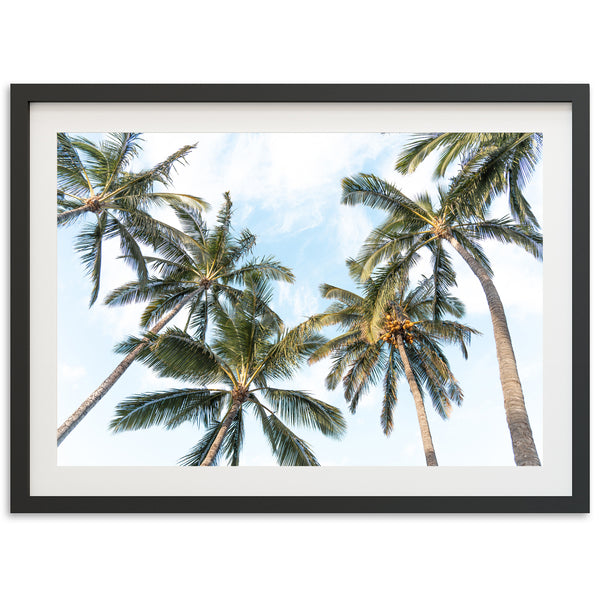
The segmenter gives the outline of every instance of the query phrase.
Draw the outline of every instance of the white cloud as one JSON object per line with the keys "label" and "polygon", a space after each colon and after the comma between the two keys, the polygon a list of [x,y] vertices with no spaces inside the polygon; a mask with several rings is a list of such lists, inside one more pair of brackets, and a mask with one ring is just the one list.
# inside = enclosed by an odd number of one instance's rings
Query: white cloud
{"label": "white cloud", "polygon": [[280,311],[284,321],[290,325],[299,323],[317,312],[319,300],[313,289],[313,286],[301,283],[296,284],[293,286],[282,282],[278,282],[278,293],[277,304],[281,307]]}
{"label": "white cloud", "polygon": [[[506,311],[515,311],[521,316],[540,315],[542,310],[542,264],[519,248],[512,246],[506,246],[490,242],[482,245],[491,262],[494,273],[494,282]],[[458,255],[452,252],[454,266],[457,273],[457,286],[453,292],[461,298],[465,304],[468,313],[477,314],[486,314],[489,310],[481,284],[475,275]]]}
{"label": "white cloud", "polygon": [[214,219],[223,191],[231,191],[233,202],[240,215],[247,216],[254,207],[269,209],[273,216],[272,230],[280,232],[299,231],[318,226],[324,217],[322,210],[328,199],[323,197],[323,191],[329,189],[337,204],[340,191],[340,179],[361,169],[365,162],[376,158],[388,144],[393,144],[394,136],[384,138],[373,134],[327,134],[280,133],[262,134],[250,133],[233,135],[228,134],[201,133],[197,134],[147,134],[144,149],[144,167],[159,162],[178,148],[195,140],[198,144],[188,157],[188,166],[179,169],[173,178],[173,190],[200,195],[211,203],[215,209],[209,213],[208,220]]}
{"label": "white cloud", "polygon": [[403,454],[404,454],[409,457],[413,457],[417,454],[418,447],[416,443],[408,443],[403,445],[402,450]]}
{"label": "white cloud", "polygon": [[[328,360],[323,360],[314,364],[299,371],[294,377],[292,385],[294,389],[301,390],[312,394],[321,399],[325,399],[329,395],[334,393],[327,390],[325,386],[325,380],[330,369],[330,364]],[[290,382],[285,387],[291,388]]]}
{"label": "white cloud", "polygon": [[345,206],[340,204],[337,208],[337,213],[334,219],[337,233],[339,256],[340,260],[342,261],[349,257],[356,257],[363,242],[375,225],[374,220],[365,207],[353,207]]}
{"label": "white cloud", "polygon": [[183,383],[179,380],[167,377],[161,377],[149,369],[146,369],[143,376],[139,381],[139,388],[141,392],[157,391],[171,389],[182,389],[185,387],[194,387],[194,384]]}
{"label": "white cloud", "polygon": [[59,369],[59,375],[60,379],[64,382],[74,382],[82,379],[86,376],[87,372],[85,368],[81,366],[61,363]]}
{"label": "white cloud", "polygon": [[317,227],[323,222],[323,215],[319,205],[312,205],[309,211],[303,206],[296,206],[284,211],[279,225],[272,233],[276,235],[293,231],[297,233]]}
{"label": "white cloud", "polygon": [[88,372],[85,367],[79,365],[75,365],[63,362],[60,362],[58,366],[57,387],[58,390],[70,390],[78,393],[85,386],[85,382]]}

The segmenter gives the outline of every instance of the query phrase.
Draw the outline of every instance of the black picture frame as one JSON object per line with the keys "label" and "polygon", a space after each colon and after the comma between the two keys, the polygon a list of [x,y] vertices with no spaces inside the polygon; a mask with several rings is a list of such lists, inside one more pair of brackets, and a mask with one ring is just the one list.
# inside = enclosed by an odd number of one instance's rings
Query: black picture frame
{"label": "black picture frame", "polygon": [[[253,513],[381,513],[414,512],[474,513],[501,512],[578,513],[589,512],[589,218],[589,85],[575,84],[369,85],[275,85],[101,84],[18,84],[11,86],[11,449],[10,512],[25,513],[137,512],[142,513],[176,512]],[[31,496],[30,491],[30,364],[29,360],[30,304],[30,222],[31,200],[29,191],[30,165],[30,104],[45,103],[213,102],[376,103],[463,103],[467,102],[488,103],[570,103],[572,108],[572,195],[577,214],[572,226],[572,349],[572,496],[446,496],[408,497],[330,496],[317,497],[257,496],[238,497],[108,496]]]}

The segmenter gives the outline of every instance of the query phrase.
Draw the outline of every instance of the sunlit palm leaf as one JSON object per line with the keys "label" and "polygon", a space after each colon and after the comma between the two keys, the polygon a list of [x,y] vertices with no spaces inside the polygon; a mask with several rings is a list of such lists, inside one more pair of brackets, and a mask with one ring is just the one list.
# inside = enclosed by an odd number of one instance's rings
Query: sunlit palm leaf
{"label": "sunlit palm leaf", "polygon": [[318,430],[325,435],[336,438],[341,437],[345,432],[345,422],[337,408],[319,400],[304,392],[291,390],[283,390],[268,387],[261,392],[272,407],[284,420],[292,425],[297,425]]}
{"label": "sunlit palm leaf", "polygon": [[114,432],[138,430],[160,425],[168,429],[174,428],[185,422],[190,422],[198,426],[202,425],[206,427],[218,417],[222,403],[223,393],[194,388],[192,389],[175,389],[166,391],[135,395],[120,403],[116,410],[116,415],[109,426]]}

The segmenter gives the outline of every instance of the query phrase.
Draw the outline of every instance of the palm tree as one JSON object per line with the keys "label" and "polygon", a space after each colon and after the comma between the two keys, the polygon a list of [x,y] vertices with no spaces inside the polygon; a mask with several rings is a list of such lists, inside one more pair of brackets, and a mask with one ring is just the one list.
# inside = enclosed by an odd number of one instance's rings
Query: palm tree
{"label": "palm tree", "polygon": [[[111,423],[111,429],[116,432],[143,429],[158,424],[170,429],[186,421],[206,427],[206,433],[180,462],[184,466],[214,466],[223,455],[231,465],[238,466],[244,439],[246,414],[251,410],[260,423],[280,466],[315,466],[319,464],[309,445],[295,434],[284,422],[316,429],[327,436],[338,438],[345,432],[345,423],[340,411],[302,391],[273,388],[271,381],[289,379],[305,360],[325,340],[304,326],[285,331],[267,307],[272,293],[264,279],[255,276],[246,278],[247,286],[234,303],[214,301],[210,308],[215,327],[213,341],[209,346],[200,334],[194,337],[179,329],[171,328],[153,340],[137,358],[162,375],[194,383],[196,387],[141,394],[121,402],[116,408],[116,416]],[[129,338],[120,349],[125,352],[140,343],[139,339]]]}
{"label": "palm tree", "polygon": [[[383,378],[383,395],[380,422],[385,435],[390,435],[393,429],[393,414],[397,401],[398,378],[403,375],[407,381],[415,402],[419,425],[427,466],[438,466],[423,399],[424,389],[428,391],[435,409],[443,418],[448,418],[452,403],[460,405],[464,396],[452,373],[447,359],[440,346],[441,342],[458,343],[467,358],[466,346],[475,330],[457,322],[432,318],[434,305],[440,315],[447,313],[460,318],[464,313],[464,305],[452,296],[446,295],[441,299],[434,296],[433,279],[424,279],[411,291],[386,293],[389,271],[383,268],[375,279],[370,279],[361,286],[366,292],[364,296],[329,285],[320,286],[323,297],[335,301],[325,312],[312,318],[314,326],[337,325],[342,327],[344,333],[324,344],[311,356],[310,363],[332,355],[333,366],[326,380],[327,388],[333,391],[342,380],[346,400],[352,413],[356,411],[357,406],[364,393]],[[381,305],[382,296],[388,296],[381,311],[376,308]]]}
{"label": "palm tree", "polygon": [[396,170],[405,175],[413,172],[431,153],[438,152],[437,163],[434,173],[435,178],[443,178],[451,165],[460,163],[460,170],[452,186],[452,193],[457,196],[468,197],[475,205],[480,204],[487,206],[495,198],[508,191],[509,207],[513,218],[522,224],[537,227],[538,222],[522,190],[533,173],[542,156],[543,138],[542,133],[438,133],[413,136],[401,152],[396,163]]}
{"label": "palm tree", "polygon": [[[166,236],[156,243],[162,257],[143,257],[146,262],[158,270],[159,276],[150,277],[147,281],[132,281],[114,290],[104,302],[112,306],[125,305],[134,302],[149,302],[142,316],[141,326],[148,329],[147,336],[158,334],[185,306],[190,310],[185,330],[191,325],[204,340],[208,323],[208,310],[212,302],[221,294],[233,300],[242,293],[231,284],[242,284],[247,274],[258,274],[267,279],[289,282],[293,282],[294,278],[290,270],[271,257],[251,258],[240,264],[251,252],[256,242],[256,236],[244,229],[236,239],[231,231],[232,205],[230,195],[226,192],[224,205],[220,209],[215,227],[209,231],[197,208],[183,207],[175,209],[180,221],[183,232],[179,237]],[[58,446],[84,417],[104,396],[132,363],[147,343],[149,339],[144,339],[131,350],[105,380],[65,421],[57,431]]]}
{"label": "palm tree", "polygon": [[365,280],[377,264],[393,258],[396,278],[402,278],[416,259],[421,249],[427,248],[432,252],[434,279],[438,279],[435,287],[449,285],[454,277],[450,258],[442,244],[447,242],[465,261],[481,283],[491,314],[506,415],[517,465],[540,465],[527,413],[505,312],[498,292],[493,282],[491,266],[480,245],[479,241],[492,239],[504,243],[514,243],[540,259],[542,255],[542,236],[536,229],[514,223],[509,217],[494,219],[485,217],[485,206],[473,204],[470,200],[439,188],[439,204],[435,208],[429,195],[423,194],[414,201],[408,198],[393,185],[373,175],[360,174],[356,178],[344,178],[342,202],[349,205],[361,204],[385,210],[389,216],[382,226],[374,230],[365,243],[354,269]]}
{"label": "palm tree", "polygon": [[135,269],[140,280],[147,281],[148,272],[139,243],[155,246],[160,238],[168,237],[177,238],[179,234],[175,229],[148,214],[148,208],[167,205],[173,207],[189,206],[206,208],[208,204],[196,196],[155,190],[157,185],[165,188],[172,183],[171,173],[177,164],[181,164],[194,146],[184,146],[162,162],[149,169],[135,173],[128,170],[134,158],[140,154],[140,133],[110,133],[98,145],[83,137],[59,133],[57,137],[57,169],[58,177],[57,200],[58,207],[57,222],[60,227],[87,218],[91,213],[95,217],[92,222],[86,222],[76,240],[75,247],[93,284],[90,302],[90,307],[96,300],[99,294],[103,241],[118,237],[125,260]]}

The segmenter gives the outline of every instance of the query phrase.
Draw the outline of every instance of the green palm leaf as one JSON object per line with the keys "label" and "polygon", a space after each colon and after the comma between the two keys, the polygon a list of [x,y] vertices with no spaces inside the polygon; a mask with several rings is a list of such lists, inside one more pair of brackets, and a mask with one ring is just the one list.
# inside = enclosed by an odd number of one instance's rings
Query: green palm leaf
{"label": "green palm leaf", "polygon": [[273,452],[280,466],[319,466],[319,462],[313,453],[309,445],[297,436],[288,428],[273,414],[267,415],[263,408],[257,404],[253,404],[262,424],[263,431],[269,442]]}
{"label": "green palm leaf", "polygon": [[75,250],[81,254],[81,258],[86,274],[91,278],[93,286],[90,301],[90,306],[95,302],[98,296],[100,285],[100,276],[102,260],[102,244],[106,229],[107,219],[106,215],[103,214],[98,217],[96,224],[87,224],[83,227],[81,232],[77,237],[75,245]]}
{"label": "green palm leaf", "polygon": [[[212,446],[214,443],[222,424],[218,420],[207,427],[205,434],[193,448],[184,456],[179,461],[180,466],[198,466],[203,462]],[[214,462],[217,463],[222,452],[222,447],[221,447]]]}
{"label": "green palm leaf", "polygon": [[485,206],[508,190],[509,206],[513,217],[521,224],[537,228],[538,222],[523,194],[523,190],[541,159],[543,140],[542,134],[536,133],[438,133],[414,136],[400,153],[395,169],[404,174],[412,173],[430,154],[436,154],[437,158],[434,176],[438,178],[444,177],[451,165],[460,164],[460,172],[454,177],[451,194],[464,206],[481,204]]}
{"label": "green palm leaf", "polygon": [[304,392],[298,391],[269,388],[262,389],[262,393],[275,412],[279,413],[283,419],[291,424],[318,430],[323,434],[330,437],[339,438],[345,433],[346,427],[345,422],[337,408],[319,400]]}
{"label": "green palm leaf", "polygon": [[223,393],[210,391],[203,389],[191,388],[193,389],[174,389],[162,392],[156,392],[136,395],[120,403],[117,408],[115,418],[110,422],[110,427],[114,432],[129,431],[144,429],[154,426],[161,425],[168,429],[172,429],[187,421],[197,425],[207,426],[218,416],[223,400]]}

